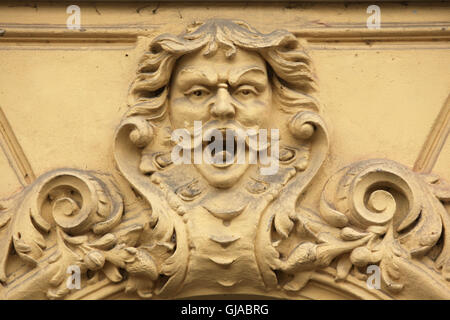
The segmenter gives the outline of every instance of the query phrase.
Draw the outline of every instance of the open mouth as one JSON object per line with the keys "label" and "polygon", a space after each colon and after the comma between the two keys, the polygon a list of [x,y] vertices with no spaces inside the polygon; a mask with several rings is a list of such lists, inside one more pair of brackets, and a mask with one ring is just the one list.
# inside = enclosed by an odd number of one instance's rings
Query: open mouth
{"label": "open mouth", "polygon": [[203,150],[208,149],[207,153],[210,157],[210,164],[217,168],[226,168],[232,166],[236,161],[238,151],[238,137],[236,131],[231,129],[221,128],[219,129],[211,129],[208,133],[209,141],[203,141]]}

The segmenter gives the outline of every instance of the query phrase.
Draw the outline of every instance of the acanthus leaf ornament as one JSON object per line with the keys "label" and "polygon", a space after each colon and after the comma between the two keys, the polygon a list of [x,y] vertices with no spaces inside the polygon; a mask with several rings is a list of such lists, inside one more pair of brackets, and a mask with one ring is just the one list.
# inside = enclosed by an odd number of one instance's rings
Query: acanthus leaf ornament
{"label": "acanthus leaf ornament", "polygon": [[[142,225],[135,224],[130,226],[122,225],[118,233],[110,233],[121,223],[124,207],[123,200],[116,187],[110,182],[110,178],[94,173],[71,170],[56,170],[41,177],[22,194],[18,194],[20,201],[15,201],[16,205],[9,208],[12,217],[10,228],[1,234],[4,250],[0,260],[2,280],[5,285],[5,297],[9,299],[22,298],[43,298],[58,299],[63,298],[71,292],[67,284],[67,269],[72,266],[78,266],[83,276],[90,271],[93,279],[98,278],[97,272],[101,272],[113,282],[122,281],[122,276],[119,269],[127,270],[130,274],[129,281],[135,276],[144,275],[151,281],[156,279],[156,264],[145,254],[145,249],[127,246],[136,246],[136,239],[128,234],[137,229],[141,232],[146,222],[141,221]],[[38,276],[36,280],[26,281],[18,287],[8,285],[8,278],[18,277],[14,274],[8,274],[7,266],[13,251],[33,269],[29,270]]]}
{"label": "acanthus leaf ornament", "polygon": [[[448,248],[449,240],[448,227],[449,219],[448,214],[433,188],[422,176],[395,162],[383,159],[376,159],[358,162],[341,170],[329,180],[323,192],[321,200],[321,213],[324,220],[337,228],[342,228],[341,238],[347,228],[351,227],[370,235],[370,241],[352,250],[350,260],[355,268],[364,268],[371,264],[378,264],[381,269],[383,282],[388,290],[394,292],[400,292],[412,277],[421,279],[427,288],[426,293],[435,298],[450,298],[449,286],[445,282],[438,285],[437,275],[430,280],[421,268],[426,267],[445,275],[445,266],[448,262]],[[422,266],[414,266],[413,259],[421,261]]]}

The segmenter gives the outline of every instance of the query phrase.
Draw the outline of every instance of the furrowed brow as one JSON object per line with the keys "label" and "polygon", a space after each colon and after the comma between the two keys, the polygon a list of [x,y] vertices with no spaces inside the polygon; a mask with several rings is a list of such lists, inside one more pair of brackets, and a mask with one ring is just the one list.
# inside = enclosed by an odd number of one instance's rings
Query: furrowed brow
{"label": "furrowed brow", "polygon": [[217,76],[212,72],[208,72],[208,70],[202,70],[197,68],[191,67],[185,67],[178,72],[177,81],[181,86],[186,87],[192,86],[196,84],[211,86],[217,84]]}
{"label": "furrowed brow", "polygon": [[242,69],[230,72],[229,78],[229,82],[231,86],[235,86],[243,82],[257,86],[264,86],[267,82],[267,75],[265,70],[257,66],[251,66]]}

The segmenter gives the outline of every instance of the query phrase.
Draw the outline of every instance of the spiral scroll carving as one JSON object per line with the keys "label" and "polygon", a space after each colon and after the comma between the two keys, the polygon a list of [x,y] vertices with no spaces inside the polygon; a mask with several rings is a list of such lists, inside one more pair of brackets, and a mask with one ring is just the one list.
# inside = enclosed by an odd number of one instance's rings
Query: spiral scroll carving
{"label": "spiral scroll carving", "polygon": [[[0,217],[9,217],[4,226],[8,225],[7,233],[3,233],[0,261],[0,280],[5,286],[5,297],[9,299],[33,297],[59,299],[70,294],[72,289],[66,284],[67,270],[80,270],[83,282],[95,282],[104,277],[114,283],[122,281],[124,272],[128,272],[127,281],[127,291],[137,291],[140,296],[148,298],[152,281],[158,277],[157,267],[149,253],[135,244],[146,221],[133,221],[130,225],[124,224],[115,232],[115,228],[122,222],[124,207],[122,197],[108,176],[95,173],[72,170],[56,170],[41,177],[26,191],[23,199]],[[7,272],[11,250],[15,251],[19,257],[33,268],[40,265],[39,281],[26,281],[19,289],[9,288],[8,282],[18,276]],[[142,279],[149,279],[146,283]]]}
{"label": "spiral scroll carving", "polygon": [[121,197],[117,191],[111,188],[108,188],[95,178],[79,172],[73,171],[59,172],[49,177],[43,184],[40,191],[37,195],[36,207],[32,209],[43,214],[48,211],[47,215],[51,215],[57,226],[66,232],[75,235],[83,234],[91,230],[97,234],[102,234],[111,229],[119,223],[123,210],[123,206]]}
{"label": "spiral scroll carving", "polygon": [[[363,245],[353,249],[348,257],[343,257],[338,263],[338,270],[347,265],[347,273],[351,265],[355,266],[356,272],[363,273],[368,265],[377,264],[381,269],[383,282],[389,291],[400,292],[408,281],[407,272],[403,273],[402,262],[415,260],[426,261],[429,266],[447,278],[448,252],[448,233],[445,232],[448,225],[448,215],[443,205],[433,191],[433,188],[424,177],[395,162],[381,159],[362,161],[342,169],[329,180],[322,194],[320,205],[320,212],[323,219],[332,226],[341,229],[341,239],[350,240],[352,234],[366,235],[370,239]],[[447,296],[450,290],[444,286],[441,296]]]}

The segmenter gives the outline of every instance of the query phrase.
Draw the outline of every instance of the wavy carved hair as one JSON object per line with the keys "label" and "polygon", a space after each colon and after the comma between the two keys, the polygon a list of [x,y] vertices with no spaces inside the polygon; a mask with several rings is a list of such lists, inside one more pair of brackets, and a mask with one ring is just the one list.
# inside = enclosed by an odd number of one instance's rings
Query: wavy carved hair
{"label": "wavy carved hair", "polygon": [[178,36],[170,34],[163,34],[154,39],[150,46],[150,50],[144,54],[139,64],[136,77],[130,88],[129,97],[130,108],[125,117],[136,116],[141,116],[150,121],[157,121],[163,119],[167,112],[167,106],[170,78],[177,59],[182,56],[205,48],[204,55],[212,55],[220,48],[224,50],[227,57],[233,56],[238,48],[257,52],[264,58],[268,65],[275,99],[279,102],[277,104],[284,112],[293,113],[306,109],[319,112],[319,105],[316,99],[310,94],[316,90],[316,82],[310,57],[298,39],[290,32],[283,30],[277,30],[267,34],[260,33],[242,21],[222,20],[215,19],[194,23],[187,28],[186,32]]}

